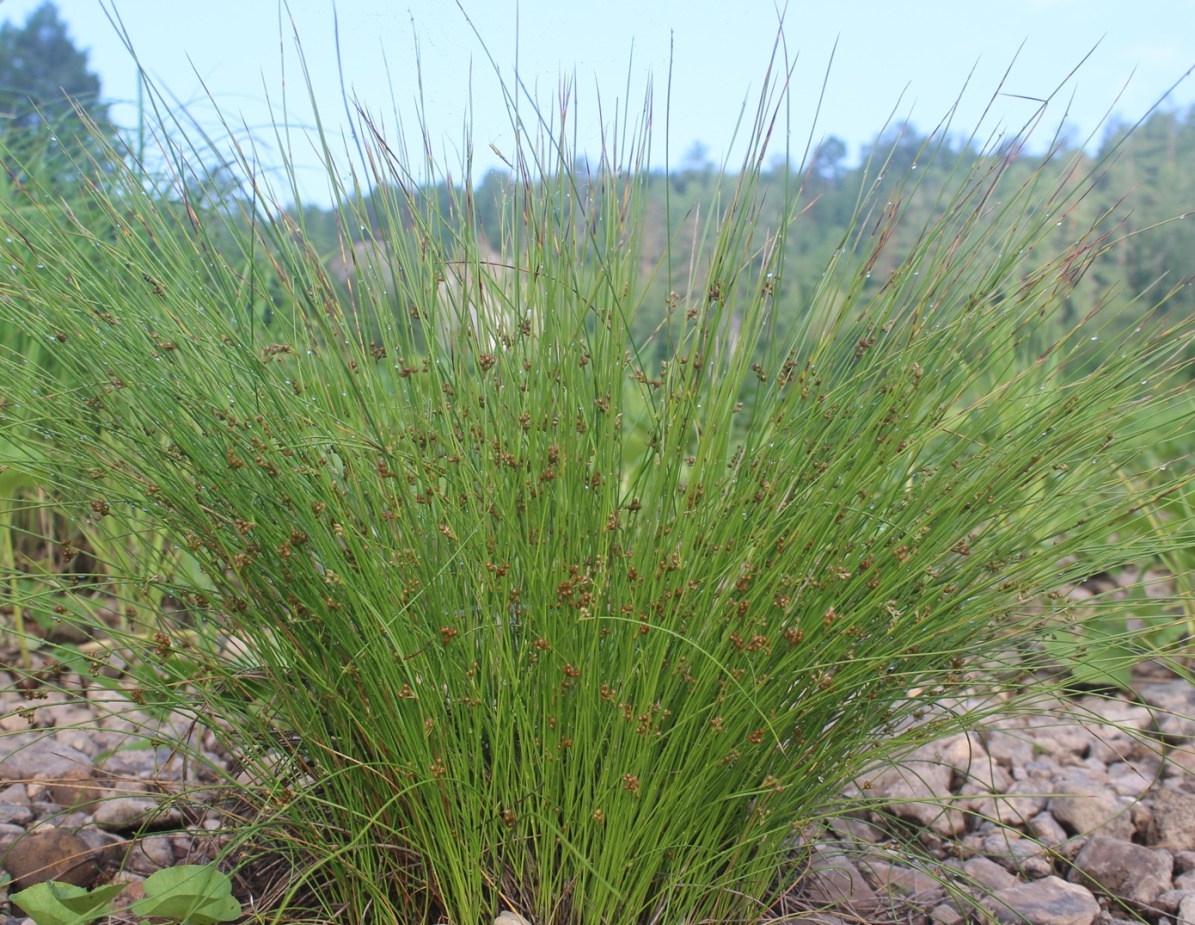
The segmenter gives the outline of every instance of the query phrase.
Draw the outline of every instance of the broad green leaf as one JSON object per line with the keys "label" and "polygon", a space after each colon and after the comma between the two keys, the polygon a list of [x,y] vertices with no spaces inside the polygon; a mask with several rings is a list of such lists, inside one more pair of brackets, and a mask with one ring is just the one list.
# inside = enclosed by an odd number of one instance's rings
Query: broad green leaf
{"label": "broad green leaf", "polygon": [[78,886],[57,881],[49,881],[37,884],[12,896],[12,900],[39,925],[84,925],[106,914],[112,900],[124,889],[122,884],[109,884],[90,891]]}
{"label": "broad green leaf", "polygon": [[146,880],[144,885],[146,897],[133,904],[132,911],[138,915],[170,918],[191,925],[211,925],[218,922],[235,921],[241,914],[241,905],[231,894],[231,880],[213,865],[183,865],[158,871]]}

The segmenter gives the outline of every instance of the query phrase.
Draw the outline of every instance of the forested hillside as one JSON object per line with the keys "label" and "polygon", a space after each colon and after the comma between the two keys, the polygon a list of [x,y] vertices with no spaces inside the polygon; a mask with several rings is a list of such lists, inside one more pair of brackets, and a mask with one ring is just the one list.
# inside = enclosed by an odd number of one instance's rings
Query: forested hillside
{"label": "forested hillside", "polygon": [[[761,176],[762,227],[770,228],[785,251],[784,278],[777,282],[776,322],[781,325],[798,315],[824,280],[831,260],[858,260],[868,267],[866,299],[880,292],[949,202],[953,191],[978,181],[1000,161],[1013,162],[1003,181],[1011,188],[1070,163],[1077,178],[1094,169],[1097,177],[1077,206],[1059,212],[1054,228],[1060,237],[1073,237],[1096,222],[1104,238],[1089,240],[1093,253],[1109,240],[1117,242],[1112,258],[1074,268],[1069,314],[1077,321],[1099,306],[1115,319],[1132,305],[1136,316],[1173,291],[1164,311],[1190,313],[1195,305],[1188,279],[1195,274],[1195,224],[1183,216],[1195,209],[1195,112],[1158,111],[1149,116],[1129,138],[1129,126],[1110,128],[1094,156],[1059,141],[1047,157],[1024,154],[1014,145],[982,147],[968,140],[921,135],[909,125],[879,136],[855,166],[847,166],[845,145],[833,136],[816,147],[799,167],[775,164]],[[705,233],[729,209],[738,177],[724,174],[701,158],[689,158],[685,167],[671,173],[645,173],[642,215],[626,215],[624,229],[576,228],[573,233],[590,236],[595,253],[605,246],[633,246],[640,250],[639,295],[646,309],[637,317],[636,332],[643,337],[660,328],[671,305],[680,304],[689,294],[689,281],[704,275],[689,257]],[[512,262],[526,218],[518,217],[526,186],[506,171],[491,171],[472,190],[441,185],[417,192],[412,201],[455,213],[461,223],[475,222],[495,261]],[[376,254],[395,219],[368,207],[372,229],[351,225],[348,233],[335,214],[310,206],[299,216],[307,236],[337,278],[344,280],[364,254]],[[433,243],[446,264],[460,259],[449,239]],[[800,189],[796,207],[783,217],[777,211],[790,189]],[[603,193],[598,188],[576,189],[576,195],[595,204]],[[999,200],[986,202],[980,222],[1000,213]],[[400,221],[409,228],[418,226],[416,206]],[[1034,254],[1024,254],[1024,274],[1033,273]],[[598,174],[581,165],[577,177]],[[1063,242],[1040,242],[1052,249]]]}

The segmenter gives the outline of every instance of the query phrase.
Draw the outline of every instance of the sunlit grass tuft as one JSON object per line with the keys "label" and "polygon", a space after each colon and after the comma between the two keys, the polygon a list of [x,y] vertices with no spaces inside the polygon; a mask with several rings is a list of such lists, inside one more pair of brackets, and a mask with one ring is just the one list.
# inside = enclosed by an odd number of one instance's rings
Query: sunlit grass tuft
{"label": "sunlit grass tuft", "polygon": [[[1106,327],[1100,315],[1065,322],[1067,290],[1110,242],[1099,228],[1060,243],[1047,232],[1080,201],[1090,179],[1051,159],[1009,181],[1013,160],[996,151],[959,172],[910,253],[884,251],[902,199],[861,199],[852,230],[793,329],[776,329],[785,292],[784,236],[800,233],[803,189],[795,164],[781,205],[761,206],[761,167],[789,87],[772,81],[761,99],[742,173],[707,218],[691,277],[658,306],[641,301],[650,113],[584,170],[569,144],[569,104],[521,129],[496,255],[480,236],[471,192],[361,119],[363,159],[340,185],[344,164],[324,149],[342,226],[346,285],[334,280],[296,222],[254,179],[252,154],[237,151],[246,196],[200,208],[204,149],[161,142],[175,173],[148,182],[140,166],[93,175],[78,203],[39,197],[10,212],[3,261],[18,268],[0,304],[0,320],[49,347],[52,365],[4,349],[0,367],[21,392],[2,434],[45,455],[27,468],[94,520],[142,518],[168,536],[174,561],[198,563],[192,579],[171,564],[141,581],[182,606],[147,618],[136,677],[149,707],[194,709],[249,771],[239,794],[257,816],[245,840],[268,837],[295,857],[294,901],[344,921],[481,922],[508,907],[539,923],[754,921],[766,917],[802,868],[794,832],[841,807],[841,791],[860,771],[967,721],[931,710],[937,701],[984,684],[965,670],[1028,632],[1040,595],[1068,581],[1160,550],[1157,534],[1107,535],[1167,490],[1123,477],[1154,438],[1148,423],[1178,392],[1191,322]],[[385,229],[380,239],[354,250],[357,227]],[[635,337],[640,317],[665,319]]]}

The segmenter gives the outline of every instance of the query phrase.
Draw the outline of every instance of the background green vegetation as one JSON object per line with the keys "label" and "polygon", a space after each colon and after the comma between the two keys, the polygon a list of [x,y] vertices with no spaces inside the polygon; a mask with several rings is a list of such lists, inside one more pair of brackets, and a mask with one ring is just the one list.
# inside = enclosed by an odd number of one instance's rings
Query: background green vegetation
{"label": "background green vegetation", "polygon": [[[1162,109],[1149,114],[1129,136],[1130,126],[1110,126],[1094,153],[1088,155],[1064,139],[1056,140],[1045,158],[1025,153],[1014,138],[993,148],[956,130],[928,136],[909,125],[891,127],[880,134],[856,166],[847,165],[845,145],[833,138],[822,141],[800,165],[777,162],[759,177],[761,222],[775,221],[783,207],[786,186],[801,184],[804,202],[798,231],[785,239],[786,276],[777,289],[777,317],[787,324],[802,313],[825,284],[825,269],[853,238],[880,225],[891,238],[863,285],[865,296],[881,291],[923,232],[951,202],[942,192],[968,176],[983,173],[994,158],[1011,160],[1005,179],[1011,189],[1032,175],[1045,161],[1068,166],[1076,180],[1095,170],[1097,175],[1078,207],[1057,218],[1052,243],[1066,246],[1085,233],[1094,247],[1116,242],[1113,256],[1073,283],[1065,309],[1069,320],[1081,319],[1097,306],[1132,317],[1143,300],[1154,302],[1173,289],[1164,310],[1180,317],[1195,310],[1190,278],[1195,274],[1195,226],[1185,218],[1195,203],[1195,113]],[[694,251],[700,247],[705,219],[738,183],[735,171],[724,172],[697,152],[669,176],[656,170],[644,176],[644,219],[638,335],[645,335],[665,321],[669,291],[689,294],[692,272],[699,280],[704,268],[694,263]],[[410,219],[386,214],[374,201],[384,194],[375,190],[366,196],[367,225],[344,229],[334,212],[310,205],[300,211],[305,233],[312,246],[343,276],[349,246],[388,235],[390,222]],[[470,191],[479,238],[495,253],[521,206],[520,178],[505,171],[492,171]],[[441,186],[420,191],[425,200],[445,202],[464,193]],[[581,159],[577,164],[579,182],[599,166]],[[869,214],[856,214],[862,196],[869,200]]]}

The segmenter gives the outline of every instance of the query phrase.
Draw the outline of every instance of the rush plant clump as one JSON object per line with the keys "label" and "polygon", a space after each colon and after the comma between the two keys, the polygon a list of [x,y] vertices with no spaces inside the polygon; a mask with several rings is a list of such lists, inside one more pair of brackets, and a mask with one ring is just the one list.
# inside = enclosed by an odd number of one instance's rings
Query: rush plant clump
{"label": "rush plant clump", "polygon": [[[796,831],[842,806],[841,790],[862,771],[967,720],[933,711],[936,702],[981,683],[965,669],[1026,636],[1038,596],[1066,581],[1157,551],[1158,535],[1106,536],[1162,490],[1121,476],[1153,438],[1148,421],[1182,389],[1191,320],[1160,323],[1146,309],[1127,328],[1065,314],[1068,291],[1111,242],[1103,215],[1063,241],[1052,230],[1078,209],[1095,177],[1062,157],[1024,165],[1006,144],[957,169],[905,252],[886,250],[917,177],[862,191],[851,231],[804,302],[785,289],[785,246],[807,206],[799,164],[764,175],[789,87],[771,78],[756,111],[742,168],[704,218],[687,271],[644,262],[650,108],[588,167],[569,146],[569,101],[520,128],[495,252],[479,233],[474,196],[361,116],[362,161],[348,166],[323,148],[343,235],[346,282],[333,279],[298,218],[256,182],[252,151],[233,151],[242,194],[203,208],[204,152],[160,128],[166,174],[152,179],[119,156],[80,189],[87,211],[28,186],[23,209],[8,214],[1,321],[33,333],[54,358],[36,369],[16,352],[0,351],[0,374],[22,389],[2,436],[40,448],[31,472],[93,520],[136,518],[162,532],[178,564],[139,579],[178,606],[146,612],[115,643],[140,652],[132,667],[146,708],[194,710],[246,767],[237,792],[255,820],[241,838],[291,854],[296,874],[282,906],[322,920],[479,923],[508,908],[540,923],[683,923],[764,920],[803,867]],[[668,277],[665,305],[647,303],[649,273]]]}

